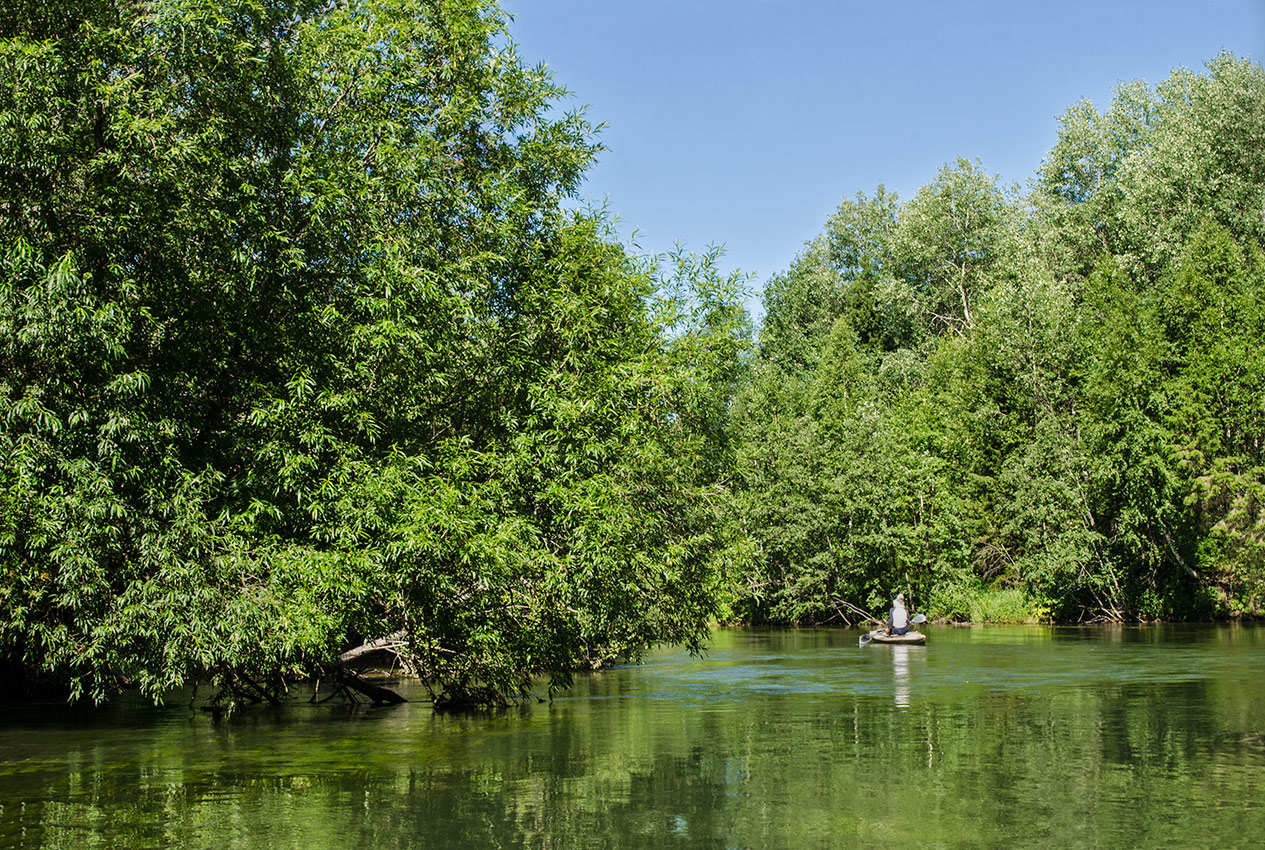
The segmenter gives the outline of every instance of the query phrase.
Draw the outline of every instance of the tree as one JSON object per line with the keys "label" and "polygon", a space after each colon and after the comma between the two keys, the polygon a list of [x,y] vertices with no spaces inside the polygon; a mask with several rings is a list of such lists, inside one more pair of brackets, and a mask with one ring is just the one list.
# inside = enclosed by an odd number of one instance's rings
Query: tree
{"label": "tree", "polygon": [[1209,224],[1196,232],[1184,251],[1179,265],[1162,281],[1156,294],[1157,320],[1168,346],[1163,362],[1170,405],[1163,420],[1170,434],[1171,452],[1181,474],[1182,501],[1189,513],[1185,526],[1176,533],[1171,555],[1186,571],[1216,588],[1218,604],[1235,613],[1258,610],[1265,586],[1265,521],[1261,503],[1265,492],[1265,462],[1260,439],[1265,430],[1259,400],[1265,392],[1265,366],[1258,348],[1265,324],[1260,302],[1265,283],[1265,266],[1260,249],[1245,252],[1223,227]]}
{"label": "tree", "polygon": [[1082,278],[1090,275],[1101,253],[1111,253],[1136,280],[1150,286],[1179,256],[1186,242],[1208,216],[1238,237],[1257,241],[1265,236],[1265,212],[1259,192],[1265,177],[1265,72],[1259,64],[1224,53],[1209,62],[1205,75],[1178,68],[1155,89],[1137,81],[1120,86],[1110,107],[1101,115],[1086,101],[1073,106],[1062,117],[1058,140],[1040,169],[1036,197],[1044,243],[1055,268]]}
{"label": "tree", "polygon": [[41,671],[98,700],[127,680],[155,696],[180,684],[211,679],[232,698],[276,698],[283,676],[338,672],[340,654],[362,645],[390,647],[431,686],[438,703],[500,701],[545,673],[558,677],[667,639],[698,645],[712,611],[717,542],[697,494],[720,475],[699,460],[715,438],[714,399],[682,389],[665,331],[646,310],[657,280],[631,260],[594,219],[562,211],[598,146],[582,116],[552,112],[564,90],[516,57],[495,4],[478,0],[212,0],[61,0],[54,4],[21,0],[0,13],[0,363],[0,655],[12,665]]}
{"label": "tree", "polygon": [[993,178],[984,172],[979,164],[959,159],[954,166],[944,166],[933,183],[924,186],[900,212],[895,247],[903,277],[908,281],[931,328],[938,333],[953,331],[961,333],[970,329],[979,297],[1008,272],[1008,252],[1013,250],[1015,214]]}
{"label": "tree", "polygon": [[765,291],[767,315],[753,367],[735,405],[740,464],[737,514],[755,552],[738,587],[739,607],[751,620],[822,622],[851,617],[840,604],[880,601],[899,580],[933,613],[967,617],[991,596],[1009,599],[1007,617],[1121,621],[1259,613],[1262,585],[1261,362],[1261,247],[1265,242],[1261,66],[1222,54],[1201,75],[1179,70],[1155,89],[1141,82],[1123,84],[1105,113],[1082,101],[1064,115],[1058,138],[1026,199],[1005,191],[978,164],[959,159],[903,204],[884,191],[844,201],[816,240]]}

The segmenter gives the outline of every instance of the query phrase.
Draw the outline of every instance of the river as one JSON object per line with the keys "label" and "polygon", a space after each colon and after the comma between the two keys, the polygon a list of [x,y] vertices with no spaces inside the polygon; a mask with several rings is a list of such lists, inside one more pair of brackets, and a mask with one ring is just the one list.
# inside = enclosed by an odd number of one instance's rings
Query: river
{"label": "river", "polygon": [[1265,628],[1225,626],[1063,628],[1035,627],[930,628],[927,647],[857,646],[857,630],[718,630],[705,657],[663,649],[634,664],[580,677],[574,688],[553,700],[499,713],[461,717],[437,716],[422,702],[378,709],[296,703],[219,720],[181,703],[156,708],[133,697],[101,709],[25,705],[0,711],[0,847],[37,848],[500,848],[812,848],[1235,847],[1265,837]]}

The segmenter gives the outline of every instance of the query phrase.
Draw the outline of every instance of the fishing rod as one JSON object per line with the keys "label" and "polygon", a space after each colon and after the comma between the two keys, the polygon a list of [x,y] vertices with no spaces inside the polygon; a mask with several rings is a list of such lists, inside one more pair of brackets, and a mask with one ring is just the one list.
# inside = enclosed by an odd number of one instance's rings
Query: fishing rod
{"label": "fishing rod", "polygon": [[876,617],[871,613],[864,609],[845,600],[841,599],[837,600],[853,612],[860,615],[869,620],[882,625],[884,621]]}

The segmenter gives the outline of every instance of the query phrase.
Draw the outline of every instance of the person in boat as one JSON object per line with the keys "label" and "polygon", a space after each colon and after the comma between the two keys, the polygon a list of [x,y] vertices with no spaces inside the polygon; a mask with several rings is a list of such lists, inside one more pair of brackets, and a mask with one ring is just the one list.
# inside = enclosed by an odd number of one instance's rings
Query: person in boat
{"label": "person in boat", "polygon": [[888,635],[904,635],[908,633],[910,625],[909,613],[905,605],[903,593],[899,593],[893,601],[892,607],[889,613],[888,630]]}

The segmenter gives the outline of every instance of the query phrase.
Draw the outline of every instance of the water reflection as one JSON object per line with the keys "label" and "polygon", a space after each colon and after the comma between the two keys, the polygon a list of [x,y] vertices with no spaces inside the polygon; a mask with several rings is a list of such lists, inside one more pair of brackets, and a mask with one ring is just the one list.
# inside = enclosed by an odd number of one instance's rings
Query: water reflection
{"label": "water reflection", "polygon": [[1265,835],[1265,629],[1149,639],[1146,633],[1033,629],[937,630],[932,646],[859,650],[854,631],[721,632],[704,659],[679,652],[653,653],[645,664],[582,677],[573,691],[552,703],[500,715],[448,718],[416,703],[351,715],[303,704],[218,725],[200,712],[139,706],[104,714],[0,715],[0,847],[411,847],[804,848],[891,844],[929,847],[1242,846],[1244,836]]}
{"label": "water reflection", "polygon": [[910,647],[906,646],[896,645],[891,647],[891,651],[894,681],[894,702],[897,707],[906,708],[910,706],[910,698],[909,677]]}

